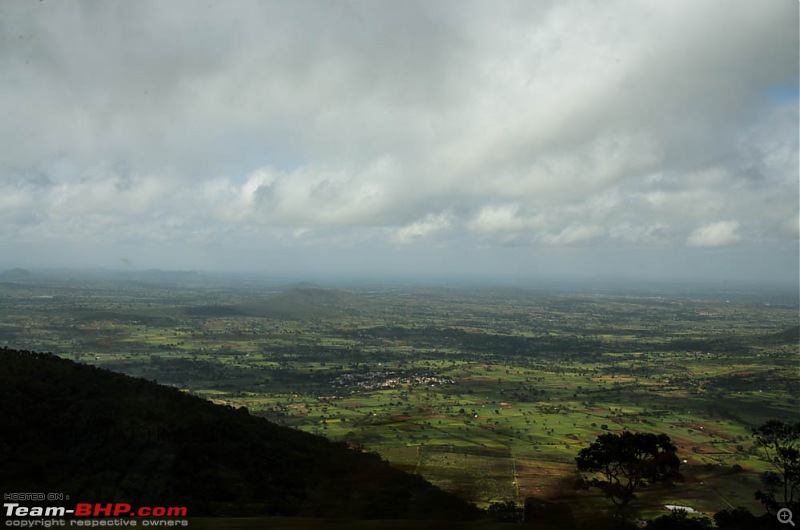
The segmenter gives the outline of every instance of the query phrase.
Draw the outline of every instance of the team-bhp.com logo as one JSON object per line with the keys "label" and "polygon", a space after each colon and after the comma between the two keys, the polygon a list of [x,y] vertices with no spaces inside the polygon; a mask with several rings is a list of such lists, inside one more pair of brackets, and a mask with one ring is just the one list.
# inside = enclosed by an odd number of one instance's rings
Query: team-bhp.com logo
{"label": "team-bhp.com logo", "polygon": [[122,517],[126,516],[137,517],[149,517],[153,518],[164,517],[187,517],[187,507],[164,507],[160,506],[152,507],[147,506],[135,508],[126,503],[77,503],[74,509],[68,509],[64,507],[50,506],[46,507],[38,506],[31,507],[22,506],[18,503],[4,503],[6,517],[63,517],[67,516],[76,517]]}

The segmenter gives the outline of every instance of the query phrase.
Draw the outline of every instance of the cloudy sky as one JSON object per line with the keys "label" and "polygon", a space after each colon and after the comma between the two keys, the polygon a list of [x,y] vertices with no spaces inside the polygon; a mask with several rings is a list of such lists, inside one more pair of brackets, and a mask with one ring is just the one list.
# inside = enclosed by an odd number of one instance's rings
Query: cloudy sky
{"label": "cloudy sky", "polygon": [[798,4],[797,0],[453,1],[127,1],[105,2],[4,0],[0,5],[0,265],[264,271],[268,273],[435,276],[470,276],[501,279],[552,277],[798,281]]}

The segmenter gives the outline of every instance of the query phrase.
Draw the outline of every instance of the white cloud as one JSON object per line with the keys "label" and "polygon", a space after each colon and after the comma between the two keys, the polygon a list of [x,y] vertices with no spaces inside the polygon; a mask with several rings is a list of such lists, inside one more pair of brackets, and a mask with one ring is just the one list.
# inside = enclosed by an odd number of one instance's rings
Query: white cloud
{"label": "white cloud", "polygon": [[473,231],[480,234],[488,234],[500,232],[515,232],[524,229],[530,225],[529,221],[518,216],[519,207],[517,205],[507,204],[505,205],[490,205],[482,207],[475,218],[469,222],[468,227]]}
{"label": "white cloud", "polygon": [[698,228],[691,233],[687,240],[688,246],[701,247],[717,247],[730,245],[740,241],[742,236],[738,233],[739,227],[739,223],[735,221],[719,221]]}
{"label": "white cloud", "polygon": [[451,227],[451,215],[447,212],[443,212],[435,215],[429,215],[407,226],[397,229],[394,233],[392,238],[396,243],[405,245],[427,237],[433,234],[447,230]]}
{"label": "white cloud", "polygon": [[610,227],[608,231],[610,237],[631,245],[642,246],[663,245],[668,242],[669,230],[669,226],[663,224],[645,225],[634,225],[626,223]]}
{"label": "white cloud", "polygon": [[546,233],[541,236],[541,240],[547,244],[558,245],[569,245],[579,243],[583,243],[595,239],[604,235],[606,231],[603,227],[588,225],[571,225],[566,227],[558,233]]}
{"label": "white cloud", "polygon": [[[581,2],[460,2],[457,9],[449,3],[379,1],[355,4],[310,1],[299,4],[242,0],[228,6],[154,1],[103,3],[90,10],[70,2],[0,2],[0,218],[3,222],[0,252],[11,243],[46,247],[55,238],[83,239],[113,249],[114,241],[195,242],[195,255],[204,255],[204,244],[266,250],[276,243],[303,248],[329,240],[344,248],[401,246],[408,253],[432,240],[455,249],[562,246],[639,249],[756,242],[780,248],[797,245],[798,188],[797,5],[793,2],[611,0],[600,9]],[[719,219],[735,219],[748,229],[746,242],[738,229]]]}

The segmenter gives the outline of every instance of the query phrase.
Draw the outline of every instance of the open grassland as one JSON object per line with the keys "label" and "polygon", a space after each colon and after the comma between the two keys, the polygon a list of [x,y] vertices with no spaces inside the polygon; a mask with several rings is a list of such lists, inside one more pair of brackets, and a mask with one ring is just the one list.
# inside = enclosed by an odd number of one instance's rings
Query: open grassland
{"label": "open grassland", "polygon": [[678,446],[686,481],[674,487],[645,489],[639,500],[642,513],[661,511],[664,504],[686,505],[707,513],[734,506],[757,507],[752,495],[765,468],[749,431],[769,418],[797,421],[800,393],[796,298],[760,294],[691,296],[584,294],[549,294],[517,290],[391,289],[351,291],[311,288],[166,286],[156,283],[93,286],[33,283],[0,285],[0,345],[52,352],[190,391],[217,402],[237,405],[277,422],[377,452],[398,467],[417,474],[480,505],[530,496],[551,499],[581,499],[583,507],[605,502],[594,494],[575,491],[574,456],[602,433],[626,429],[668,434]]}

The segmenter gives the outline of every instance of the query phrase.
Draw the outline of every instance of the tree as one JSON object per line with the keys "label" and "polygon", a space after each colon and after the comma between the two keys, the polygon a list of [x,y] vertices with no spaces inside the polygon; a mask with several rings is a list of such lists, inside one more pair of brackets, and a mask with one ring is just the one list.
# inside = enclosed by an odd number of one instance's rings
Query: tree
{"label": "tree", "polygon": [[518,522],[522,520],[523,510],[517,507],[516,503],[513,501],[506,501],[504,502],[497,502],[491,503],[487,510],[487,514],[493,521],[504,522]]}
{"label": "tree", "polygon": [[615,515],[623,517],[628,503],[635,498],[635,491],[642,486],[658,482],[670,482],[681,477],[678,471],[680,462],[676,454],[677,448],[666,434],[636,433],[626,431],[620,434],[610,433],[598,436],[597,441],[580,451],[576,459],[578,470],[583,474],[595,475],[588,479],[584,478],[584,483],[597,488],[617,506]]}
{"label": "tree", "polygon": [[765,472],[762,476],[766,491],[756,491],[755,498],[760,501],[770,513],[775,513],[782,507],[786,507],[796,510],[800,507],[800,423],[789,424],[776,420],[770,420],[753,430],[753,435],[765,454],[765,459],[773,466],[774,470]]}
{"label": "tree", "polygon": [[714,526],[711,520],[705,517],[689,517],[685,510],[674,510],[670,514],[661,516],[647,523],[645,530],[713,530]]}
{"label": "tree", "polygon": [[713,517],[719,530],[758,530],[771,528],[775,528],[776,519],[774,515],[765,514],[761,517],[757,517],[744,507],[737,507],[739,508],[722,510],[715,513]]}

